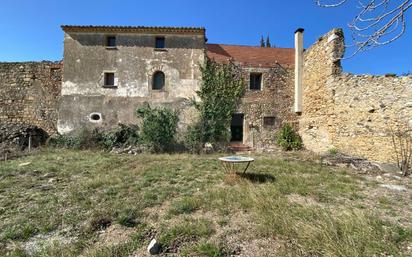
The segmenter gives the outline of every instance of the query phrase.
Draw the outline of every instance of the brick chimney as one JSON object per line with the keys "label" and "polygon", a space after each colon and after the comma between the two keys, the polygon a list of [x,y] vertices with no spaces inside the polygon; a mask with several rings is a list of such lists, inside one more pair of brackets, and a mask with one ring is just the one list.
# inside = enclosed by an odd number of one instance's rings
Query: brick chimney
{"label": "brick chimney", "polygon": [[302,110],[302,90],[303,68],[303,35],[304,29],[302,28],[298,28],[295,32],[295,90],[294,109],[295,113],[300,114],[301,114]]}

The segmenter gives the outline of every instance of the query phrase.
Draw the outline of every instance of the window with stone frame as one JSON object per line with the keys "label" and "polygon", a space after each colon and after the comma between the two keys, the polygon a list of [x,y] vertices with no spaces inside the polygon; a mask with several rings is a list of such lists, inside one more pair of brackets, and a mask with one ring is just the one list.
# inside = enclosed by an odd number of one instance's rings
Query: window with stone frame
{"label": "window with stone frame", "polygon": [[155,42],[155,48],[157,49],[161,49],[165,48],[165,37],[156,37]]}
{"label": "window with stone frame", "polygon": [[266,127],[274,127],[276,124],[276,117],[272,116],[267,116],[263,117],[263,125]]}
{"label": "window with stone frame", "polygon": [[106,37],[106,41],[105,43],[106,47],[111,48],[117,47],[116,46],[116,36],[108,36]]}
{"label": "window with stone frame", "polygon": [[252,90],[261,90],[262,88],[262,73],[250,73],[250,78],[249,89]]}
{"label": "window with stone frame", "polygon": [[105,72],[104,75],[104,87],[115,87],[115,74],[112,72]]}
{"label": "window with stone frame", "polygon": [[155,90],[163,90],[165,85],[165,74],[163,72],[159,71],[158,71],[154,73],[152,83],[152,89]]}

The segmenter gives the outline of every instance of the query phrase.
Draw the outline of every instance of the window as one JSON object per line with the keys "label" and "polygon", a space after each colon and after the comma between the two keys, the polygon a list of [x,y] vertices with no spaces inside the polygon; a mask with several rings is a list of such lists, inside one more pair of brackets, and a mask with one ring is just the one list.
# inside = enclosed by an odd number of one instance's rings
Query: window
{"label": "window", "polygon": [[89,116],[89,121],[95,123],[100,122],[102,118],[101,115],[101,113],[91,113]]}
{"label": "window", "polygon": [[165,47],[165,38],[163,37],[156,37],[155,48],[160,49],[166,48]]}
{"label": "window", "polygon": [[261,90],[262,74],[260,73],[251,73],[250,76],[250,85],[249,89],[252,90]]}
{"label": "window", "polygon": [[164,88],[165,82],[165,76],[163,72],[159,71],[158,71],[154,73],[153,78],[152,89],[155,90],[162,90]]}
{"label": "window", "polygon": [[114,87],[115,85],[115,81],[114,77],[115,79],[114,73],[110,72],[106,72],[105,74],[104,72],[104,86],[109,87]]}
{"label": "window", "polygon": [[270,117],[264,117],[263,120],[263,125],[266,126],[275,126],[276,118],[272,116]]}
{"label": "window", "polygon": [[116,37],[114,36],[107,36],[106,39],[106,47],[116,47]]}

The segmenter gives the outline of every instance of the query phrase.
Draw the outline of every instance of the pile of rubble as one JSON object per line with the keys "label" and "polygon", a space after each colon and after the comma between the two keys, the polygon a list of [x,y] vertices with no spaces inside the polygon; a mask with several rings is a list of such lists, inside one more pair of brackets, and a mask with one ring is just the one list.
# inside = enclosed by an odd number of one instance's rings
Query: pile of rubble
{"label": "pile of rubble", "polygon": [[321,159],[322,164],[330,166],[345,167],[351,168],[360,172],[361,173],[370,173],[382,171],[386,171],[388,167],[384,166],[386,164],[381,164],[373,162],[361,157],[350,156],[340,153],[332,154],[323,155]]}

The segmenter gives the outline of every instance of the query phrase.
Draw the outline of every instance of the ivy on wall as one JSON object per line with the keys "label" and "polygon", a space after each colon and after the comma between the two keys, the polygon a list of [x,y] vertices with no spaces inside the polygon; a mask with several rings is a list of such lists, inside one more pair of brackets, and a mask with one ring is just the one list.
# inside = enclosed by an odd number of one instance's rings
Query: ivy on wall
{"label": "ivy on wall", "polygon": [[193,151],[199,151],[205,142],[216,143],[226,143],[230,140],[229,129],[233,113],[236,111],[237,105],[244,92],[244,81],[241,75],[241,71],[237,66],[232,63],[224,64],[217,63],[207,58],[203,66],[201,66],[202,80],[201,88],[197,93],[201,101],[194,103],[200,114],[200,117],[197,123],[189,126],[186,138],[186,146]]}

